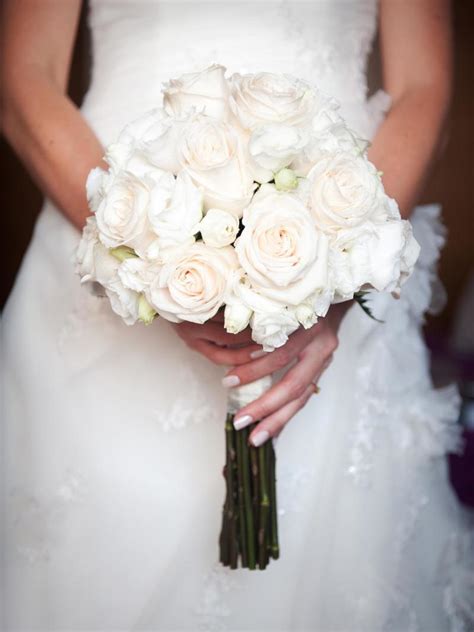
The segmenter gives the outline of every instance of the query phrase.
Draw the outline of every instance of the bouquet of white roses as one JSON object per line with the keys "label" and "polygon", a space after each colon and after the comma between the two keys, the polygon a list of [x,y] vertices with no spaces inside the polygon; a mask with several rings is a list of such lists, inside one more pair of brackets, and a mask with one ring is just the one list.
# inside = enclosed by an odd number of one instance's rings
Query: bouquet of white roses
{"label": "bouquet of white roses", "polygon": [[[250,326],[253,338],[266,352],[282,345],[298,327],[312,327],[333,303],[357,297],[367,289],[396,292],[412,270],[419,252],[408,222],[401,220],[397,204],[385,194],[380,174],[366,156],[367,143],[350,130],[338,112],[338,103],[296,77],[266,73],[225,76],[225,67],[214,65],[199,73],[187,74],[164,85],[163,105],[127,125],[105,154],[109,170],[95,169],[88,175],[87,190],[92,215],[88,220],[78,249],[76,266],[83,282],[99,283],[115,311],[129,325],[141,320],[148,325],[157,315],[173,322],[205,323],[223,307],[226,331],[236,333]],[[232,567],[265,568],[270,557],[278,557],[274,450],[270,442],[258,448],[247,445],[250,428],[234,431],[233,414],[269,386],[264,379],[255,385],[233,389],[226,426],[227,450],[226,475],[227,489],[220,546],[222,563]]]}

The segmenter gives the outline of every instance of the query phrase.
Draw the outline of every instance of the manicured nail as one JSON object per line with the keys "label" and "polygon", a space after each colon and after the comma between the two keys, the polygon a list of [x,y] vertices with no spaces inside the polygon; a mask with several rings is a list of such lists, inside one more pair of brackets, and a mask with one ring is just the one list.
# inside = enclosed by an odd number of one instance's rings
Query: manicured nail
{"label": "manicured nail", "polygon": [[258,432],[252,437],[251,442],[255,447],[259,447],[260,446],[268,440],[270,435],[268,431],[263,430]]}
{"label": "manicured nail", "polygon": [[227,388],[229,388],[237,386],[240,384],[240,380],[238,376],[234,375],[230,375],[225,377],[222,379],[222,385]]}
{"label": "manicured nail", "polygon": [[251,424],[253,420],[253,418],[249,415],[244,415],[234,420],[234,427],[237,431]]}
{"label": "manicured nail", "polygon": [[267,352],[263,350],[257,350],[250,353],[250,357],[253,359],[257,359],[267,355]]}

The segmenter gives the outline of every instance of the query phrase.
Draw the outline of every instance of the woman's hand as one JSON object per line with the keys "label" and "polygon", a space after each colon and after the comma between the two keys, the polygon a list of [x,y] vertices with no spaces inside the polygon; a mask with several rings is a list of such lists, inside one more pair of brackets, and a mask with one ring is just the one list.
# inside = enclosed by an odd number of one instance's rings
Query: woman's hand
{"label": "woman's hand", "polygon": [[278,435],[291,418],[305,405],[310,396],[318,391],[317,383],[325,369],[327,368],[338,345],[337,333],[343,316],[352,303],[349,302],[332,306],[326,316],[310,329],[300,329],[291,335],[287,343],[282,347],[270,353],[232,369],[223,380],[224,386],[233,387],[251,382],[293,364],[283,378],[258,399],[238,411],[235,416],[234,425],[239,430],[258,420],[262,420],[251,433],[250,440],[254,445],[259,446],[269,438]]}
{"label": "woman's hand", "polygon": [[236,366],[249,363],[254,358],[261,356],[262,352],[261,346],[254,343],[251,338],[251,332],[248,328],[238,334],[230,334],[225,331],[223,313],[219,312],[214,318],[203,324],[197,324],[186,322],[173,325],[178,335],[191,349],[200,353],[214,363],[219,365]]}

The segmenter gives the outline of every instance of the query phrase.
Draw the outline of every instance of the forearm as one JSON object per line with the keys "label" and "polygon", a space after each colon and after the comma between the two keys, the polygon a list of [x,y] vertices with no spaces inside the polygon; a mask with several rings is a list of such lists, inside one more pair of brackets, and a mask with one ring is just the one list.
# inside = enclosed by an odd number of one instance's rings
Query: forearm
{"label": "forearm", "polygon": [[76,107],[58,88],[46,74],[32,68],[22,73],[22,80],[16,85],[7,87],[5,91],[2,125],[4,134],[44,194],[49,197],[77,228],[82,227],[89,212],[85,192],[85,183],[89,169],[101,164],[103,150],[99,141]]}
{"label": "forearm", "polygon": [[383,182],[387,193],[397,201],[403,217],[409,216],[421,193],[431,166],[437,155],[444,134],[449,102],[448,95],[428,86],[409,89],[396,101],[379,130],[369,151],[369,158],[383,174]]}

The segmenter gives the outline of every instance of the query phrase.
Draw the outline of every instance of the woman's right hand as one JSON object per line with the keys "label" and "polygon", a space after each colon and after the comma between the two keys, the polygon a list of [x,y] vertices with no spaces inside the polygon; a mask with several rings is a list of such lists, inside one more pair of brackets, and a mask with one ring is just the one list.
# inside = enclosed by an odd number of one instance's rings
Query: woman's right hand
{"label": "woman's right hand", "polygon": [[238,334],[231,334],[225,331],[223,315],[220,311],[212,320],[202,324],[197,324],[189,322],[184,322],[173,325],[178,335],[186,344],[191,349],[203,355],[212,362],[218,365],[235,366],[244,364],[263,355],[262,347],[254,343],[251,338],[251,331],[248,327]]}

